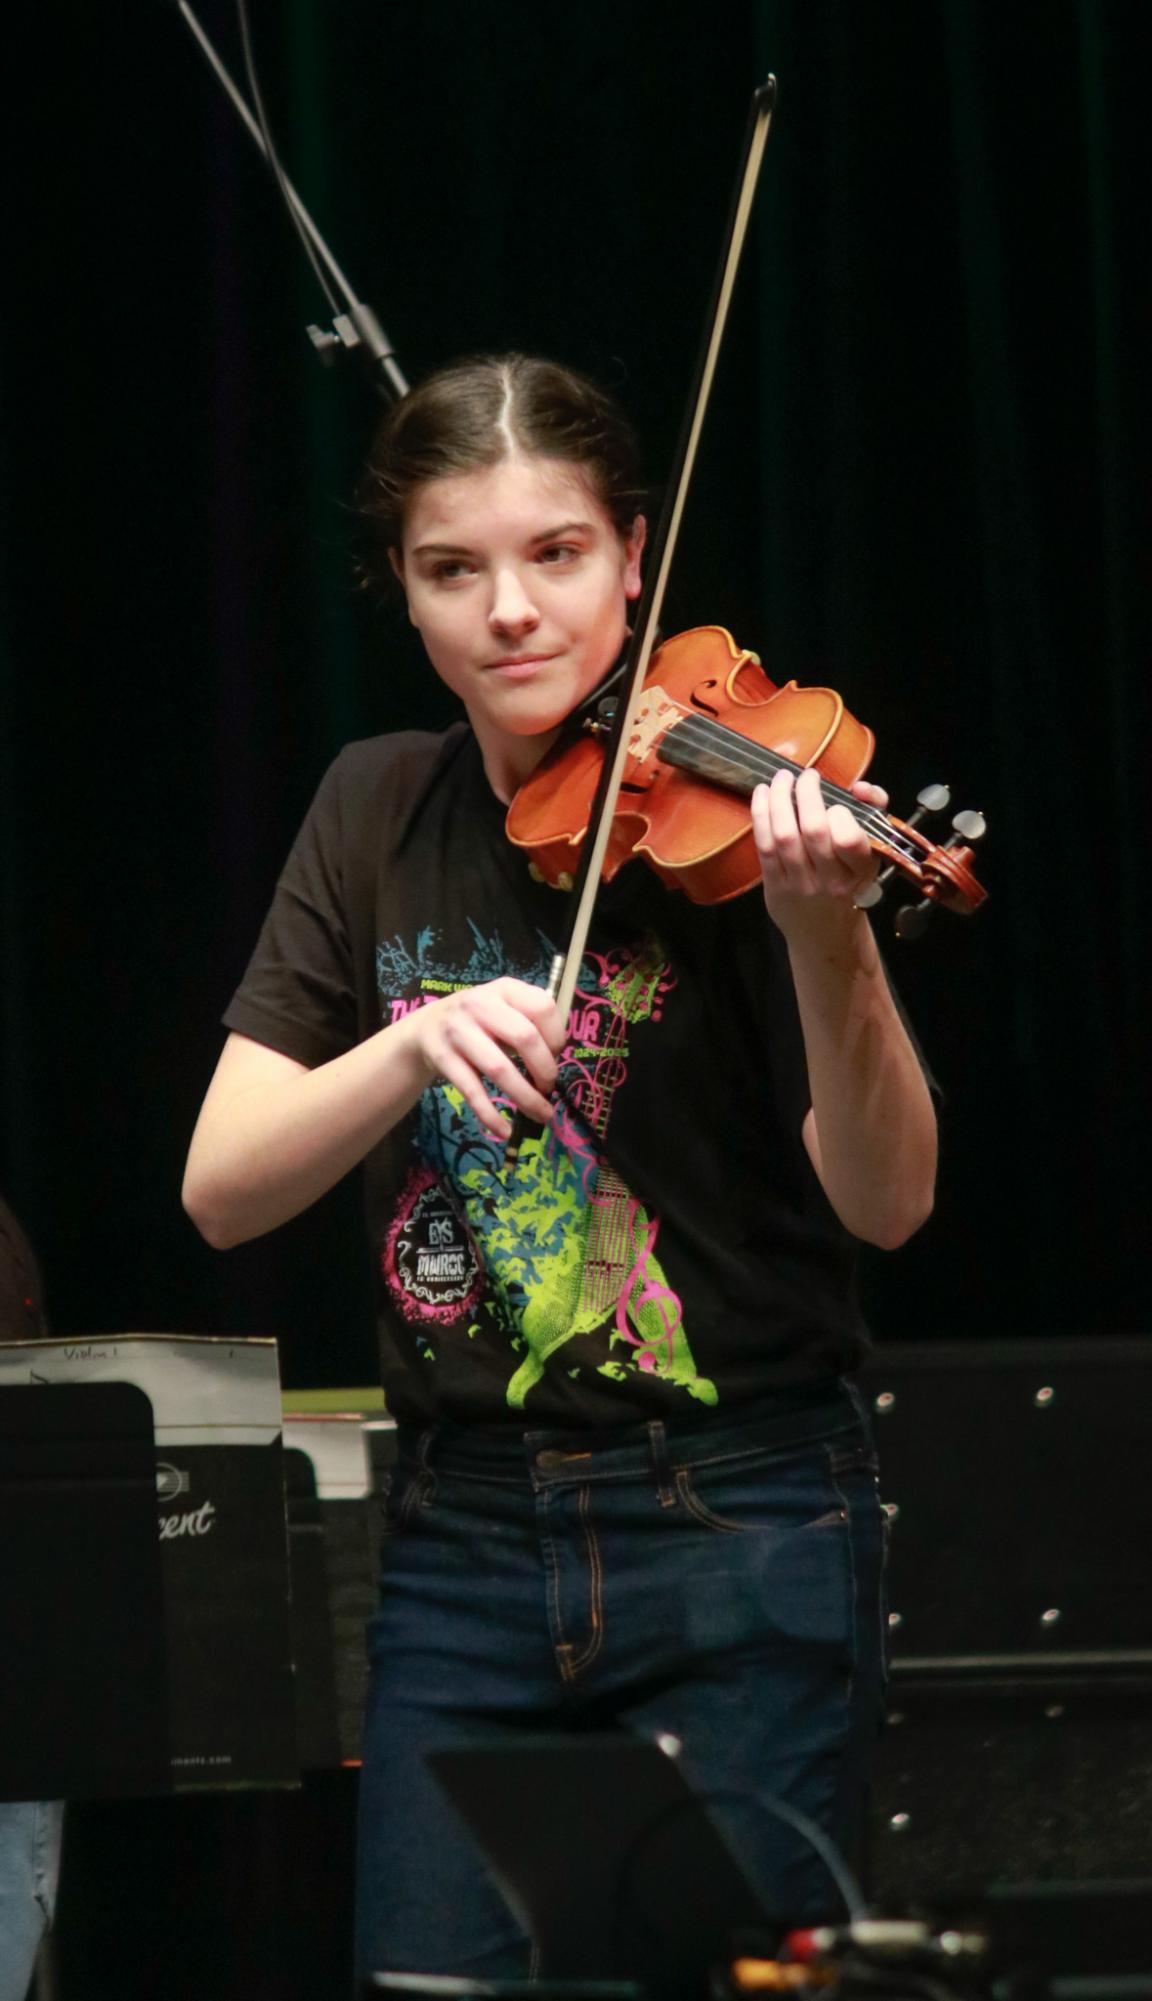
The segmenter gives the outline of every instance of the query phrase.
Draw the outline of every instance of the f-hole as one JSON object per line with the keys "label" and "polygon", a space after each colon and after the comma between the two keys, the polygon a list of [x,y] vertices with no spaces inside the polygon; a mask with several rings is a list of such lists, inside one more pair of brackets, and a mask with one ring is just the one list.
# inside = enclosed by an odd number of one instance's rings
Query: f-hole
{"label": "f-hole", "polygon": [[715,678],[703,682],[694,689],[691,696],[692,704],[711,716],[715,719],[718,717],[719,711],[715,703],[710,704],[703,698],[705,691],[713,691],[719,686]]}

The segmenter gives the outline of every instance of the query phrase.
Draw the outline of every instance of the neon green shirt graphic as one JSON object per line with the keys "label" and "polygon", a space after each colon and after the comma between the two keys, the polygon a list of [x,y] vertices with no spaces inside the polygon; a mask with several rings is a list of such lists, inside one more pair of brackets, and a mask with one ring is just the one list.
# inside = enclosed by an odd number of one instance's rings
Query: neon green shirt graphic
{"label": "neon green shirt graphic", "polygon": [[[524,1144],[516,1170],[505,1177],[502,1150],[485,1134],[457,1090],[437,1085],[422,1102],[417,1144],[425,1166],[449,1185],[483,1265],[489,1302],[522,1358],[506,1388],[508,1407],[521,1410],[552,1357],[576,1337],[604,1332],[598,1374],[623,1383],[638,1371],[677,1386],[705,1405],[717,1403],[715,1384],[698,1373],[683,1324],[682,1306],[655,1253],[660,1225],[600,1153],[616,1092],[627,1076],[631,1033],[650,1020],[674,980],[661,948],[650,939],[637,951],[588,956],[596,985],[581,985],[571,1019],[581,1038],[570,1041],[561,1060],[561,1088],[551,1131]],[[408,1318],[426,1317],[396,1286],[386,1262],[386,1277]]]}

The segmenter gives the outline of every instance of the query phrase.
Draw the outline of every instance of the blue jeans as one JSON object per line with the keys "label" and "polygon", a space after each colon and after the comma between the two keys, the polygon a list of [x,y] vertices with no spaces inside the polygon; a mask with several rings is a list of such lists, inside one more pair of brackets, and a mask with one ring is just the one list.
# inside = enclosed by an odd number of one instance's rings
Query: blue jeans
{"label": "blue jeans", "polygon": [[428,1750],[495,1742],[513,1733],[624,1729],[651,1737],[667,1731],[683,1742],[683,1770],[701,1795],[728,1796],[714,1814],[769,1908],[790,1923],[843,1915],[826,1867],[799,1836],[756,1803],[732,1805],[730,1794],[777,1796],[807,1814],[839,1844],[853,1838],[869,1747],[881,1724],[884,1677],[883,1524],[867,1422],[853,1390],[837,1383],[680,1428],[656,1422],[606,1434],[438,1427],[404,1434],[386,1511],[381,1607],[369,1630],[371,1669],[365,1731],[358,1868],[358,1959],[361,1969],[526,1977],[532,1953],[452,1807],[423,1763]]}
{"label": "blue jeans", "polygon": [[41,1938],[52,1916],[58,1876],[63,1806],[61,1802],[30,1802],[0,1803],[0,2001],[26,2001]]}

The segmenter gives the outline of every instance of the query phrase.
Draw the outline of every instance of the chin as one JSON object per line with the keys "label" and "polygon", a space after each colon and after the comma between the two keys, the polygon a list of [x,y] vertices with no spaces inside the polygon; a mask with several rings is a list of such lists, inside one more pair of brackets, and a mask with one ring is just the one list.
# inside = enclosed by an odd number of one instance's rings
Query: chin
{"label": "chin", "polygon": [[529,738],[548,735],[556,731],[581,699],[578,693],[560,698],[545,698],[541,695],[531,702],[512,703],[500,718],[500,728],[519,738]]}

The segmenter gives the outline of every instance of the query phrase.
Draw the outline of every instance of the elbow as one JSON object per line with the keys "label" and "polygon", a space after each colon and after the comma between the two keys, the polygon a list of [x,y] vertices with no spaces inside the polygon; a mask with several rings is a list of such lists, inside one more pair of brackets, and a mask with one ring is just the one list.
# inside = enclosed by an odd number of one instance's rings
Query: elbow
{"label": "elbow", "polygon": [[899,1200],[888,1205],[881,1213],[861,1219],[862,1226],[854,1231],[862,1240],[883,1251],[896,1251],[907,1243],[930,1218],[934,1207],[934,1187],[930,1184],[925,1188],[911,1191]]}
{"label": "elbow", "polygon": [[185,1175],[182,1191],[183,1208],[204,1240],[215,1250],[227,1250],[244,1241],[247,1234],[230,1211],[229,1206],[207,1182],[205,1177],[196,1173],[190,1165]]}

